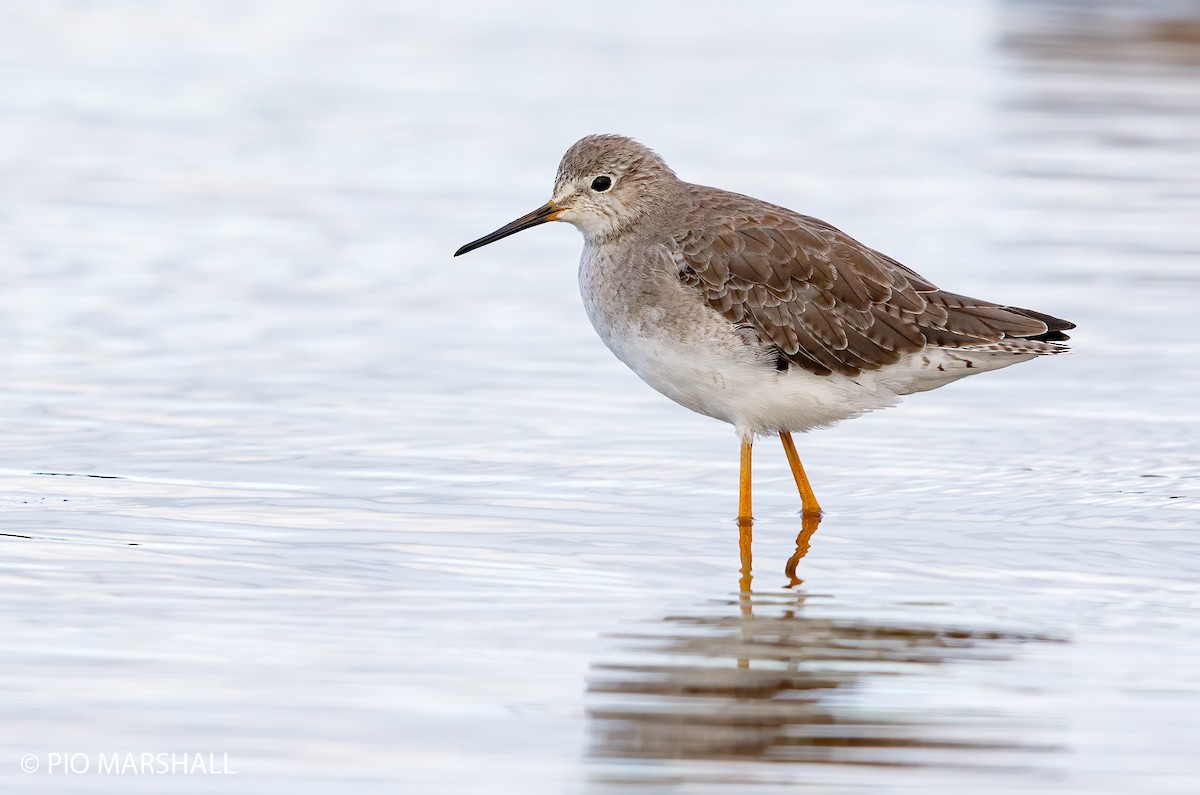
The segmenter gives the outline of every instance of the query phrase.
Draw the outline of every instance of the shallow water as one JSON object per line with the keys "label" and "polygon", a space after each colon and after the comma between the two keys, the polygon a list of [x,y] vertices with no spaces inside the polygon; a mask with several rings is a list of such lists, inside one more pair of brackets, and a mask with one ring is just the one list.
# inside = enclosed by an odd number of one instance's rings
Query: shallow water
{"label": "shallow water", "polygon": [[[0,339],[0,423],[0,634],[0,790],[7,792],[696,792],[946,792],[1189,793],[1200,790],[1200,584],[1200,47],[1194,8],[1169,2],[1123,11],[1039,3],[965,3],[721,6],[612,4],[603,16],[562,5],[270,3],[11,3],[0,6]],[[782,454],[772,439],[757,445],[753,561],[733,522],[738,450],[729,428],[681,410],[642,385],[603,349],[584,319],[573,281],[579,238],[569,227],[540,228],[453,261],[455,247],[544,202],[560,151],[596,130],[632,133],[661,151],[683,177],[761,196],[827,219],[951,289],[1048,311],[1077,321],[1076,353],[969,380],[797,442],[828,516],[804,528]],[[140,753],[226,754],[223,775],[100,774],[98,755]],[[51,770],[54,755],[82,754],[88,771]]]}

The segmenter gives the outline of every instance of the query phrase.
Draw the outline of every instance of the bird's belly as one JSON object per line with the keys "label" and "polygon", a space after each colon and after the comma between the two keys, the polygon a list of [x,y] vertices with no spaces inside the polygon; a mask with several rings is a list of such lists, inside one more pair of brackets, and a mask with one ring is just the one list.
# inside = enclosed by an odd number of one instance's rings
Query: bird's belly
{"label": "bird's belly", "polygon": [[770,434],[783,430],[801,432],[832,424],[868,411],[893,405],[898,396],[870,374],[855,381],[840,375],[818,376],[794,365],[784,372],[760,360],[726,358],[711,351],[676,346],[667,341],[642,338],[612,350],[650,386],[678,403],[699,413],[733,424],[744,436]]}
{"label": "bird's belly", "polygon": [[817,376],[794,365],[783,371],[776,368],[774,355],[755,340],[737,332],[729,322],[704,304],[670,301],[671,315],[662,310],[663,301],[598,300],[584,285],[584,303],[594,327],[606,346],[652,388],[691,410],[733,424],[743,436],[775,433],[781,430],[802,432],[896,403],[896,394],[872,378],[853,380],[840,375]]}

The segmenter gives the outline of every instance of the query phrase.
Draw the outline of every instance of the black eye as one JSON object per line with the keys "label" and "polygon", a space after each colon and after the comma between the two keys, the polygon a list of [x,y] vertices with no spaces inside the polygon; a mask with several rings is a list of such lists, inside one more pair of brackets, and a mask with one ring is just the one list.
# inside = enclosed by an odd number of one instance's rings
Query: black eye
{"label": "black eye", "polygon": [[612,181],[610,177],[601,175],[597,177],[592,181],[591,186],[592,189],[598,192],[603,192],[609,189],[612,185]]}

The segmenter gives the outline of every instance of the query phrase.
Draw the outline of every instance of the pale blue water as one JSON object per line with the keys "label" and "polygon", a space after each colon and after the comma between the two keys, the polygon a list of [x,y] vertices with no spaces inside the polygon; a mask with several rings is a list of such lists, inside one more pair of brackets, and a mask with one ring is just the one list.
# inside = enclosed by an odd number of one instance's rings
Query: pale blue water
{"label": "pale blue water", "polygon": [[[1129,13],[1036,3],[610,4],[606,6],[262,2],[0,3],[0,543],[0,792],[776,792],[1191,793],[1200,790],[1200,584],[1200,23],[1189,5],[1164,3]],[[728,428],[680,409],[642,385],[604,350],[585,321],[573,281],[580,239],[568,226],[543,227],[455,260],[454,248],[545,202],[559,154],[581,134],[632,133],[660,151],[683,177],[764,197],[829,220],[955,291],[1033,307],[1077,321],[1076,354],[973,379],[797,442],[827,513],[790,589],[783,571],[800,529],[797,498],[776,442],[757,446],[753,598],[739,599],[735,439]],[[216,754],[235,775],[100,774],[100,754]],[[52,755],[83,754],[87,772],[51,771]]]}

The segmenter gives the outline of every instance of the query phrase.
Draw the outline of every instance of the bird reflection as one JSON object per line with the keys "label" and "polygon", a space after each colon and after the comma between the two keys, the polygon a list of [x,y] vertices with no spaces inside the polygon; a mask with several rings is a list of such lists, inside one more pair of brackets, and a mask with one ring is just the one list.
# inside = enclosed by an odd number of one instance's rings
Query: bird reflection
{"label": "bird reflection", "polygon": [[[993,666],[1009,658],[1022,644],[1062,642],[1056,638],[944,625],[916,626],[867,617],[854,619],[820,615],[822,602],[809,604],[796,568],[808,551],[819,520],[803,522],[794,553],[785,564],[789,590],[754,593],[750,527],[741,528],[738,598],[696,610],[695,614],[664,617],[651,631],[623,636],[622,662],[594,664],[591,671],[589,725],[593,758],[743,760],[912,766],[931,765],[1030,766],[1029,754],[1055,750],[1054,727],[1037,720],[969,706],[937,707],[915,692],[923,685],[937,693],[936,667],[951,663]],[[914,677],[901,691],[914,709],[889,709],[865,696],[875,684],[893,688],[896,676]]]}

